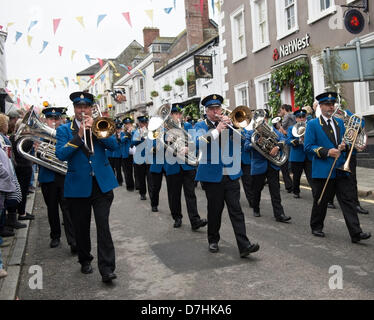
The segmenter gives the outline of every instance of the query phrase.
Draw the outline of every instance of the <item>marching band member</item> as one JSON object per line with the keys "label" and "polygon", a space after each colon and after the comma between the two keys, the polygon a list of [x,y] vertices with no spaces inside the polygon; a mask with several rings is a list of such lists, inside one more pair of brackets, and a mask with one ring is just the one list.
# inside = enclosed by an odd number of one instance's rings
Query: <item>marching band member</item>
{"label": "marching band member", "polygon": [[[253,179],[251,175],[251,152],[246,150],[245,150],[244,146],[245,142],[245,138],[241,140],[242,145],[241,156],[241,167],[243,174],[241,177],[241,179],[243,186],[244,191],[249,204],[250,208],[253,208]],[[253,126],[253,123],[250,123],[250,125],[242,130],[242,131],[243,136],[247,136],[246,135],[250,130]]]}
{"label": "marching band member", "polygon": [[[44,200],[47,206],[48,220],[50,227],[50,239],[51,237],[50,247],[53,248],[57,247],[60,243],[61,232],[59,212],[59,205],[62,212],[65,233],[67,241],[73,254],[77,253],[75,234],[71,215],[69,209],[68,201],[64,197],[64,186],[65,176],[42,166],[39,166],[39,171],[38,180],[40,184]],[[62,123],[62,119],[61,117],[65,108],[47,107],[42,110],[42,112],[45,116],[45,121],[48,126],[56,130]]]}
{"label": "marching band member", "polygon": [[[261,193],[265,184],[265,179],[267,179],[275,219],[279,222],[286,222],[292,219],[290,217],[285,215],[281,202],[279,176],[280,167],[272,163],[256,150],[252,146],[251,139],[254,132],[253,129],[247,133],[244,148],[247,151],[251,151],[251,173],[253,180],[253,215],[256,217],[260,217],[260,207]],[[279,139],[279,143],[284,143],[285,138],[281,133],[274,128],[274,131],[277,135]],[[270,153],[271,157],[277,155],[280,149],[280,146],[275,146]],[[262,109],[265,113],[265,119],[266,123],[269,116],[268,110]],[[260,108],[254,112],[259,112]]]}
{"label": "marching band member", "polygon": [[[300,137],[295,137],[293,134],[293,128],[295,127],[294,125],[289,127],[286,141],[290,148],[290,155],[289,160],[291,164],[291,169],[293,173],[293,188],[294,198],[300,198],[300,181],[303,170],[304,170],[307,179],[310,186],[312,186],[311,176],[312,164],[312,157],[304,151],[304,134]],[[306,118],[307,112],[303,109],[294,112],[296,119],[296,123],[306,123]]]}
{"label": "marching band member", "polygon": [[122,165],[124,173],[125,179],[126,187],[128,191],[134,191],[133,156],[130,152],[132,135],[133,133],[133,125],[132,127],[133,120],[129,117],[125,117],[123,121],[124,127],[124,131],[122,149]]}
{"label": "marching band member", "polygon": [[[227,125],[230,121],[229,117],[222,115],[221,105],[223,101],[222,97],[218,95],[210,95],[203,99],[201,103],[205,106],[206,114],[206,120],[196,123],[195,128],[197,130],[196,139],[196,145],[203,154],[202,158],[206,163],[200,162],[197,169],[196,180],[201,182],[207,198],[208,204],[208,235],[209,251],[215,253],[219,251],[218,243],[220,239],[219,231],[221,226],[221,222],[222,212],[226,203],[231,222],[233,227],[239,251],[241,257],[245,257],[254,252],[259,251],[259,246],[257,243],[253,244],[247,239],[244,215],[240,203],[240,188],[239,179],[242,173],[239,164],[238,173],[229,175],[226,168],[230,166],[223,163],[221,157],[224,148],[233,149],[233,141],[230,139],[222,139],[222,132],[229,127]],[[218,147],[219,155],[218,164],[212,156],[213,145],[219,143]],[[230,129],[230,136],[234,132]],[[224,140],[222,144],[220,140]]]}
{"label": "marching band member", "polygon": [[122,122],[117,120],[116,125],[116,131],[115,136],[117,140],[119,147],[111,153],[112,165],[113,170],[116,176],[119,186],[122,186],[123,182],[122,171],[122,156],[124,145],[124,134],[122,130]]}
{"label": "marching band member", "polygon": [[[91,264],[93,257],[90,252],[91,248],[90,233],[91,209],[93,208],[97,230],[98,266],[103,282],[107,283],[115,279],[115,251],[109,225],[110,208],[114,197],[113,191],[118,185],[105,153],[106,148],[113,150],[119,147],[114,135],[105,139],[99,139],[92,137],[93,146],[91,147],[90,134],[93,121],[91,108],[94,101],[93,95],[86,92],[74,92],[70,96],[74,106],[75,119],[70,123],[58,127],[57,132],[56,156],[61,160],[69,163],[64,188],[64,196],[68,199],[70,212],[72,216],[74,228],[76,232],[76,240],[81,273],[88,274],[93,272]],[[94,153],[88,151],[94,146]],[[82,140],[86,135],[87,141]]]}
{"label": "marching band member", "polygon": [[[139,163],[134,159],[134,168],[136,179],[139,184],[139,193],[141,197],[141,200],[146,200],[147,186],[148,183],[148,190],[150,194],[149,186],[150,187],[150,180],[149,170],[150,164],[146,163],[146,161]],[[134,135],[133,133],[132,138],[131,145],[137,146],[145,141],[147,137],[146,134],[148,130],[148,116],[140,116],[137,117],[139,128],[135,130]],[[141,151],[141,156],[144,160],[146,155],[146,150],[145,149]],[[135,151],[138,152],[138,149]]]}
{"label": "marching band member", "polygon": [[[314,199],[310,223],[313,235],[319,237],[324,237],[323,227],[326,214],[328,200],[332,198],[334,190],[343,213],[344,217],[352,242],[354,243],[371,238],[371,234],[362,231],[360,225],[354,200],[354,193],[352,184],[346,172],[336,169],[345,163],[345,152],[346,146],[342,139],[345,132],[344,124],[342,120],[332,116],[337,97],[337,93],[333,92],[327,92],[317,96],[321,112],[321,116],[308,122],[305,135],[304,147],[305,151],[314,154],[312,167],[313,189],[313,193]],[[318,202],[324,189],[325,183],[331,171],[331,179],[329,180],[324,193],[319,204]],[[334,159],[336,159],[336,166],[333,168]]]}
{"label": "marching band member", "polygon": [[[196,171],[194,167],[185,163],[179,164],[178,161],[174,164],[170,164],[165,160],[165,166],[167,186],[169,202],[171,213],[174,220],[174,228],[178,228],[182,226],[182,221],[181,192],[183,187],[187,210],[192,230],[196,231],[200,228],[206,226],[208,222],[206,219],[201,219],[197,207],[197,201],[195,191],[195,181]],[[175,103],[172,107],[170,117],[173,122],[181,127],[182,111],[183,106]],[[183,129],[185,130],[190,127],[186,125]]]}

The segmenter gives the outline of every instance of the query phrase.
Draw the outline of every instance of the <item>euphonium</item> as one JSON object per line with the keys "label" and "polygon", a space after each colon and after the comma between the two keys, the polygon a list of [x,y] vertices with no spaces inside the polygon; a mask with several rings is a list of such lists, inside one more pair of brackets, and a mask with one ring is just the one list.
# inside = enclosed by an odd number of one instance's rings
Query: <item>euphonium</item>
{"label": "euphonium", "polygon": [[[256,150],[267,159],[277,166],[282,166],[286,162],[288,158],[289,150],[285,144],[278,141],[278,136],[271,127],[267,124],[263,115],[259,114],[255,114],[254,119],[254,131],[251,139],[252,147]],[[280,149],[278,154],[274,157],[270,155],[272,149],[278,146]]]}
{"label": "euphonium", "polygon": [[[56,135],[56,130],[49,127],[46,124],[42,123],[34,111],[32,106],[30,110],[24,117],[22,123],[17,131],[15,138],[17,142],[17,150],[23,157],[46,168],[61,174],[66,175],[67,169],[67,163],[58,159],[55,155]],[[31,141],[36,143],[37,147],[34,156],[23,149],[25,141]]]}
{"label": "euphonium", "polygon": [[304,136],[306,131],[306,122],[297,122],[292,129],[292,135],[297,138],[300,138],[299,142],[302,143],[303,143]]}

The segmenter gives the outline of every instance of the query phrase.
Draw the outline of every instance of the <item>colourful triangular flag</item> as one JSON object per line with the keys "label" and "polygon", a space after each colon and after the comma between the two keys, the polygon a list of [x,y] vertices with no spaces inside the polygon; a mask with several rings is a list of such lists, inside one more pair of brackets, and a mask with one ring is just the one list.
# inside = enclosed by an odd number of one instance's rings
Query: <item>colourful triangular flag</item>
{"label": "colourful triangular flag", "polygon": [[112,66],[116,73],[117,73],[117,71],[116,67],[113,62],[109,60],[110,61],[108,61],[111,66]]}
{"label": "colourful triangular flag", "polygon": [[61,21],[61,19],[59,18],[55,19],[53,19],[53,29],[55,35],[58,28]]}
{"label": "colourful triangular flag", "polygon": [[0,24],[0,30],[4,29],[3,28],[2,24],[1,26]]}
{"label": "colourful triangular flag", "polygon": [[105,79],[105,74],[102,74],[100,77],[101,82],[103,82]]}
{"label": "colourful triangular flag", "polygon": [[100,67],[103,67],[103,60],[99,58],[96,59],[99,61]]}
{"label": "colourful triangular flag", "polygon": [[148,9],[150,10],[145,10],[146,13],[150,19],[152,23],[153,26],[153,16],[154,10],[152,9]]}
{"label": "colourful triangular flag", "polygon": [[221,12],[221,5],[220,0],[218,0],[215,4],[217,8],[219,13]]}
{"label": "colourful triangular flag", "polygon": [[91,63],[91,59],[89,55],[87,54],[86,53],[85,57],[89,63],[90,65]]}
{"label": "colourful triangular flag", "polygon": [[16,42],[17,42],[22,35],[23,33],[17,31],[16,34],[16,40],[15,38]]}
{"label": "colourful triangular flag", "polygon": [[29,35],[28,35],[27,37],[27,41],[30,48],[31,46],[32,39],[33,37]]}
{"label": "colourful triangular flag", "polygon": [[138,69],[137,70],[145,79],[145,74],[142,70]]}
{"label": "colourful triangular flag", "polygon": [[76,50],[72,50],[71,57],[71,61],[73,61],[74,55],[75,55],[77,51]]}
{"label": "colourful triangular flag", "polygon": [[76,17],[76,20],[81,24],[84,29],[85,27],[83,19],[83,16],[78,16],[80,17]]}
{"label": "colourful triangular flag", "polygon": [[122,13],[122,14],[130,26],[131,28],[132,26],[130,18],[130,14],[129,12],[126,12]]}
{"label": "colourful triangular flag", "polygon": [[69,87],[69,81],[68,77],[64,77],[64,79],[66,83],[67,87]]}
{"label": "colourful triangular flag", "polygon": [[36,21],[31,21],[30,26],[29,24],[28,32],[30,32],[31,28],[32,28],[39,22],[35,20]]}
{"label": "colourful triangular flag", "polygon": [[63,47],[62,46],[58,46],[58,50],[60,57],[62,54]]}
{"label": "colourful triangular flag", "polygon": [[47,41],[43,41],[43,45],[42,50],[38,53],[40,54],[44,51],[48,44],[48,42]]}
{"label": "colourful triangular flag", "polygon": [[24,81],[26,82],[26,86],[24,87],[27,87],[29,83],[30,79],[25,79]]}
{"label": "colourful triangular flag", "polygon": [[171,7],[169,8],[164,8],[164,10],[168,15],[170,13],[173,8]]}
{"label": "colourful triangular flag", "polygon": [[99,15],[97,21],[97,28],[101,22],[107,15],[105,14],[101,14],[103,15]]}
{"label": "colourful triangular flag", "polygon": [[7,30],[10,26],[14,25],[14,22],[9,22],[7,25]]}

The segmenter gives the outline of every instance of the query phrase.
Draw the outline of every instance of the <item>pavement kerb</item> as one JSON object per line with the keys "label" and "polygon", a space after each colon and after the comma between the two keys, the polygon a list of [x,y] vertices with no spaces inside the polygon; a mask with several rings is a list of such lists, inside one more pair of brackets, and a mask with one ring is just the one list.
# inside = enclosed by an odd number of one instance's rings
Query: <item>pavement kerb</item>
{"label": "pavement kerb", "polygon": [[[28,238],[30,226],[30,221],[26,220],[21,222],[27,224],[27,227],[22,229],[18,229],[14,238],[12,246],[5,264],[6,271],[8,272],[8,276],[2,279],[3,282],[0,288],[0,300],[16,300],[16,293],[20,276],[22,264],[24,257],[25,250]],[[34,202],[36,193],[36,189],[35,192],[29,195],[26,206],[26,212],[33,213]],[[37,175],[35,175],[35,180],[37,180]]]}

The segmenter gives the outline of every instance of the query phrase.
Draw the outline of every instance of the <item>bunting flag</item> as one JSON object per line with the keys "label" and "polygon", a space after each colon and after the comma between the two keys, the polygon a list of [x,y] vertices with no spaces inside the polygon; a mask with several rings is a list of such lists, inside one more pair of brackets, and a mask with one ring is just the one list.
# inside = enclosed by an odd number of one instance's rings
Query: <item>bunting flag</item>
{"label": "bunting flag", "polygon": [[111,66],[112,66],[116,73],[117,73],[117,71],[116,67],[113,62],[109,60],[110,61],[108,61]]}
{"label": "bunting flag", "polygon": [[85,57],[89,63],[90,65],[91,63],[91,59],[89,55],[87,54],[86,53]]}
{"label": "bunting flag", "polygon": [[213,16],[215,13],[215,0],[211,0],[212,12],[213,10]]}
{"label": "bunting flag", "polygon": [[44,51],[48,44],[48,42],[47,41],[43,41],[43,45],[42,50],[38,53],[40,54]]}
{"label": "bunting flag", "polygon": [[63,79],[60,79],[61,83],[61,84],[65,89],[66,85]]}
{"label": "bunting flag", "polygon": [[83,19],[83,16],[78,16],[80,17],[76,17],[76,20],[81,24],[84,29],[85,27]]}
{"label": "bunting flag", "polygon": [[145,79],[145,72],[141,71],[143,70],[137,69],[137,70]]}
{"label": "bunting flag", "polygon": [[31,95],[32,89],[32,88],[29,88],[29,92]]}
{"label": "bunting flag", "polygon": [[31,22],[28,29],[28,34],[32,28],[39,22],[35,20],[36,21],[31,21]]}
{"label": "bunting flag", "polygon": [[107,15],[105,14],[101,14],[103,15],[99,15],[97,21],[97,29],[99,25],[102,21]]}
{"label": "bunting flag", "polygon": [[221,12],[221,5],[220,0],[218,0],[215,4],[217,8],[219,13]]}
{"label": "bunting flag", "polygon": [[54,88],[56,88],[56,84],[54,78],[50,78],[49,80],[51,81],[54,86]]}
{"label": "bunting flag", "polygon": [[14,22],[9,22],[7,25],[7,30],[10,26],[14,25]]}
{"label": "bunting flag", "polygon": [[16,34],[15,42],[16,41],[17,42],[23,34],[23,33],[17,31]]}
{"label": "bunting flag", "polygon": [[101,82],[104,82],[105,78],[105,74],[102,74],[100,77]]}
{"label": "bunting flag", "polygon": [[64,79],[66,83],[67,87],[69,87],[69,81],[68,77],[64,77]]}
{"label": "bunting flag", "polygon": [[40,93],[40,87],[38,85],[37,89],[39,95]]}
{"label": "bunting flag", "polygon": [[28,35],[27,37],[27,41],[30,48],[31,46],[32,39],[33,37],[29,35]]}
{"label": "bunting flag", "polygon": [[24,87],[27,87],[30,81],[30,79],[25,79],[24,81],[26,82],[26,86]]}
{"label": "bunting flag", "polygon": [[62,56],[62,52],[63,48],[62,46],[58,46],[58,51],[60,56]]}
{"label": "bunting flag", "polygon": [[173,8],[171,7],[169,8],[164,8],[164,10],[168,15],[170,13]]}
{"label": "bunting flag", "polygon": [[130,18],[130,14],[129,12],[126,12],[122,13],[122,14],[130,26],[131,28],[132,26]]}
{"label": "bunting flag", "polygon": [[1,26],[0,24],[0,30],[4,29],[3,28],[2,24]]}
{"label": "bunting flag", "polygon": [[150,19],[152,23],[153,26],[153,16],[154,10],[152,9],[149,10],[145,10],[146,15],[147,14]]}
{"label": "bunting flag", "polygon": [[80,80],[81,80],[80,76],[77,76],[77,82],[79,86],[80,84]]}
{"label": "bunting flag", "polygon": [[78,52],[76,50],[72,50],[71,57],[71,61],[73,61],[74,57],[74,55]]}
{"label": "bunting flag", "polygon": [[58,28],[61,21],[61,19],[59,18],[57,19],[53,19],[53,29],[55,35]]}
{"label": "bunting flag", "polygon": [[104,64],[102,59],[98,58],[97,59],[99,62],[101,69],[103,67],[103,63]]}

